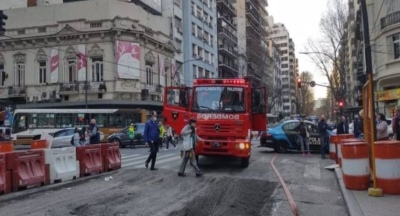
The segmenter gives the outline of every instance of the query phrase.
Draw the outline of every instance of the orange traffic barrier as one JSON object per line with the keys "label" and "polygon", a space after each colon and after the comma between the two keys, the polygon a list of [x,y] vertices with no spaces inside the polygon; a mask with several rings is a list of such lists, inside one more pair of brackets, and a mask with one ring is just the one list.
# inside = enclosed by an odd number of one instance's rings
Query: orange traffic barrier
{"label": "orange traffic barrier", "polygon": [[[348,140],[345,142],[358,142],[361,140],[357,138],[354,138],[354,135],[350,134],[341,134],[343,135],[339,135],[336,145],[337,147],[337,159],[336,163],[340,165],[338,166],[341,166],[342,160],[342,156],[341,145],[343,144],[343,140]],[[353,141],[349,140],[352,139]]]}
{"label": "orange traffic barrier", "polygon": [[21,151],[9,153],[6,154],[6,166],[8,171],[9,169],[11,176],[11,185],[12,191],[16,191],[20,188],[28,188],[40,186],[46,183],[48,178],[46,176],[44,160],[44,152],[39,150],[34,151]]}
{"label": "orange traffic barrier", "polygon": [[375,160],[376,182],[377,187],[382,189],[383,193],[393,195],[399,195],[400,193],[400,141],[379,141],[374,143]]}
{"label": "orange traffic barrier", "polygon": [[342,155],[342,167],[344,183],[346,188],[352,190],[367,190],[369,186],[370,181],[369,158],[369,150],[368,146],[366,142],[351,142],[349,143],[343,143],[341,147]]}
{"label": "orange traffic barrier", "polygon": [[119,146],[119,143],[107,143],[105,144],[101,144],[101,150],[103,161],[103,171],[105,172],[120,169],[121,167],[121,158]]}
{"label": "orange traffic barrier", "polygon": [[97,144],[93,145],[89,145],[78,147],[76,147],[76,157],[79,162],[80,174],[81,177],[89,175],[100,174],[103,170],[103,163],[101,151],[101,145]]}
{"label": "orange traffic barrier", "polygon": [[5,153],[14,151],[13,150],[13,142],[11,141],[8,141],[4,142],[0,142],[0,153]]}
{"label": "orange traffic barrier", "polygon": [[0,153],[0,194],[3,194],[11,192],[10,179],[10,172],[6,170],[6,158],[5,154]]}
{"label": "orange traffic barrier", "polygon": [[31,145],[31,149],[46,149],[48,147],[47,140],[32,140],[30,144]]}
{"label": "orange traffic barrier", "polygon": [[337,156],[337,151],[336,153],[337,149],[336,151],[337,147],[336,145],[338,138],[338,136],[336,135],[331,135],[330,138],[329,151],[329,155],[330,159],[335,160],[336,160]]}

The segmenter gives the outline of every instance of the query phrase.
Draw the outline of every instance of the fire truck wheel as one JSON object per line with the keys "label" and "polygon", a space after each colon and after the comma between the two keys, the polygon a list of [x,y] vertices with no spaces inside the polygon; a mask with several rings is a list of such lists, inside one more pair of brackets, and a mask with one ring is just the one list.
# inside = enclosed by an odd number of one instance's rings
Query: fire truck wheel
{"label": "fire truck wheel", "polygon": [[288,150],[288,144],[284,141],[279,141],[275,147],[275,151],[278,153],[286,153]]}
{"label": "fire truck wheel", "polygon": [[246,168],[249,166],[249,158],[241,158],[241,167]]}

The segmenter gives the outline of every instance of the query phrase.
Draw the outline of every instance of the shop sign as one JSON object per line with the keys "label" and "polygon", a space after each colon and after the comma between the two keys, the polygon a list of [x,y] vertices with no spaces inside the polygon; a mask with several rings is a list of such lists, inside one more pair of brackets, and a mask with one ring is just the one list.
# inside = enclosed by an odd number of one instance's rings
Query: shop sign
{"label": "shop sign", "polygon": [[380,101],[384,101],[400,99],[400,88],[396,89],[394,89],[383,91],[379,91],[375,94],[377,94],[377,100]]}

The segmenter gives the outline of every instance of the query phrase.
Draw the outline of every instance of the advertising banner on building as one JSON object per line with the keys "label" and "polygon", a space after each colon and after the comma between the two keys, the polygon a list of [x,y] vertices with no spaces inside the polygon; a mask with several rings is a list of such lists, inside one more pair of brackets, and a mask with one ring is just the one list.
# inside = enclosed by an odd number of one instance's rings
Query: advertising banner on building
{"label": "advertising banner on building", "polygon": [[116,52],[117,70],[117,74],[116,74],[118,79],[140,79],[140,46],[138,43],[134,43],[125,41],[117,41]]}
{"label": "advertising banner on building", "polygon": [[166,76],[165,71],[164,61],[165,57],[163,55],[159,54],[159,69],[160,85],[166,86],[165,85],[165,74]]}
{"label": "advertising banner on building", "polygon": [[50,62],[51,60],[50,71],[50,82],[52,83],[56,83],[60,80],[58,80],[59,70],[59,55],[58,48],[53,48],[51,51],[51,57]]}
{"label": "advertising banner on building", "polygon": [[77,77],[78,81],[86,81],[87,63],[86,51],[85,46],[84,44],[80,44],[78,45],[77,54],[78,58],[77,69]]}

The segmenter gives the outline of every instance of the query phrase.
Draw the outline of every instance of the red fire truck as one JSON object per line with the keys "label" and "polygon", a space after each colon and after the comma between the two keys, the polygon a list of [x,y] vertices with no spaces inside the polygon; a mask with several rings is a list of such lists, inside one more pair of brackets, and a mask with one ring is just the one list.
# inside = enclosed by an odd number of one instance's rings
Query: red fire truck
{"label": "red fire truck", "polygon": [[266,86],[255,87],[250,78],[237,78],[233,79],[198,79],[194,80],[193,87],[165,87],[163,114],[165,123],[172,126],[178,134],[187,123],[191,117],[197,119],[197,133],[205,141],[196,143],[195,153],[197,162],[199,156],[228,156],[241,158],[241,166],[246,167],[249,165],[249,160],[251,153],[251,133],[253,130],[258,131],[265,131],[267,123],[267,111],[266,107],[267,101]]}

